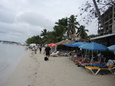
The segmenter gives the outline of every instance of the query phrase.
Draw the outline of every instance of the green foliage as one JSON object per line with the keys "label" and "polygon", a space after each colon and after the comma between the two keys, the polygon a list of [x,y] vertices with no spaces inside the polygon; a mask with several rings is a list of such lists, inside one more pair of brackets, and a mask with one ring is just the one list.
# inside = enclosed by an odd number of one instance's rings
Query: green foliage
{"label": "green foliage", "polygon": [[33,43],[40,44],[42,43],[41,38],[39,35],[38,36],[34,36],[30,38],[29,37],[26,41],[27,44],[29,44]]}
{"label": "green foliage", "polygon": [[88,30],[84,28],[86,27],[82,25],[78,28],[77,34],[78,33],[79,33],[81,37],[81,39],[87,39],[88,37],[86,32],[88,32]]}
{"label": "green foliage", "polygon": [[39,36],[34,36],[30,38],[29,37],[26,41],[26,43],[30,44],[33,43],[40,44],[44,44],[55,43],[66,39],[70,39],[71,41],[70,35],[75,34],[76,34],[76,29],[80,31],[81,31],[82,37],[83,38],[87,38],[87,34],[84,26],[80,25],[76,20],[77,20],[75,16],[73,15],[71,15],[68,19],[67,17],[65,18],[60,19],[54,24],[57,24],[53,27],[53,31],[47,31],[47,29],[43,29],[43,32],[42,30],[40,36],[38,35]]}
{"label": "green foliage", "polygon": [[40,31],[42,32],[41,35],[42,36],[43,36],[47,35],[48,31],[47,33],[47,29],[42,30],[44,31]]}
{"label": "green foliage", "polygon": [[[53,31],[47,31],[47,29],[43,29],[43,32],[42,30],[40,36],[38,35],[39,36],[34,36],[30,38],[29,37],[26,41],[26,43],[30,44],[33,43],[40,44],[44,44],[53,43],[51,42],[55,43],[65,39],[70,39],[70,40],[74,38],[71,38],[72,33],[73,34],[77,34],[79,33],[82,39],[86,39],[89,38],[94,37],[97,35],[93,35],[87,36],[87,34],[88,30],[84,28],[86,27],[84,26],[79,24],[79,22],[77,22],[77,18],[78,14],[77,16],[71,15],[68,19],[67,17],[65,18],[60,19],[54,24],[57,24],[53,27]],[[80,7],[80,14],[79,14],[80,16],[87,12],[90,13],[87,16],[87,20],[85,16],[83,19],[84,22],[85,20],[87,25],[88,23],[88,22],[93,21],[91,20],[95,18],[96,16],[97,18],[97,14],[95,10],[93,5],[95,4],[90,3],[87,1],[84,5]],[[106,7],[115,6],[115,0],[97,0],[97,2],[99,5],[103,5],[103,7],[99,6],[102,8],[99,8],[100,12],[104,12],[106,9],[103,8]]]}
{"label": "green foliage", "polygon": [[69,27],[67,31],[67,32],[69,35],[74,34],[76,34],[76,29],[78,28],[79,24],[76,20],[76,17],[73,15],[71,15],[68,19],[68,27]]}

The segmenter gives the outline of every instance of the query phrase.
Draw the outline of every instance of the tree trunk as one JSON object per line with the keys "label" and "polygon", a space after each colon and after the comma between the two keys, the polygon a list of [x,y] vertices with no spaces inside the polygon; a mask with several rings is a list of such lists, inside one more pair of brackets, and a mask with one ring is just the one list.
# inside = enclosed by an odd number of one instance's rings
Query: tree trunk
{"label": "tree trunk", "polygon": [[106,31],[105,25],[101,17],[100,12],[98,8],[97,4],[95,0],[93,0],[94,6],[97,12],[98,17],[101,24],[104,30],[105,33]]}

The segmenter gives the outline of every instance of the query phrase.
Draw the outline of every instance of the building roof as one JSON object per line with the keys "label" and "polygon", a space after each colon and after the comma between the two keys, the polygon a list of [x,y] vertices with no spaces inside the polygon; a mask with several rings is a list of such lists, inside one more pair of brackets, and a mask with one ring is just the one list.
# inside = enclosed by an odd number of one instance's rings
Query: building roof
{"label": "building roof", "polygon": [[109,34],[105,35],[92,38],[89,39],[92,40],[104,38],[112,36],[115,36],[115,33],[111,34]]}

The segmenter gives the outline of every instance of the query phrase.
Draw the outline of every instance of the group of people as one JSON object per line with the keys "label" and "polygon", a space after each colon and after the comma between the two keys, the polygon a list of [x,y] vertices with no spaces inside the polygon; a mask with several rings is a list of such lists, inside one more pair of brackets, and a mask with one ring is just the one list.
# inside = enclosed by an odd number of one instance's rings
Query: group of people
{"label": "group of people", "polygon": [[33,50],[36,55],[38,48],[41,55],[42,47],[41,45],[40,45],[38,46],[33,46],[32,48],[32,52]]}
{"label": "group of people", "polygon": [[[45,56],[49,59],[50,54],[51,52],[51,48],[47,45],[45,45],[45,48],[43,54],[45,54]],[[32,49],[32,52],[33,50],[36,55],[38,48],[39,50],[40,55],[42,52],[42,45],[38,45],[40,46],[33,46],[31,47],[29,46],[30,49]]]}
{"label": "group of people", "polygon": [[75,53],[77,52],[72,52],[72,58],[76,63],[76,65],[80,66],[80,65],[84,66],[85,65],[91,65],[95,66],[102,65],[103,66],[105,62],[105,58],[104,55],[103,55],[99,52],[97,55],[92,57],[91,55],[87,54],[84,56],[80,55],[80,56]]}

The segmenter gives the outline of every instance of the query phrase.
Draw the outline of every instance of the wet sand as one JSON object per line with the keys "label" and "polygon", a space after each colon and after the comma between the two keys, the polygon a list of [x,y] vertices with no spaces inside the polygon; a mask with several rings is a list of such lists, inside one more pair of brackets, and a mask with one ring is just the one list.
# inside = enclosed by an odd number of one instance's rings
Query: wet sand
{"label": "wet sand", "polygon": [[60,56],[58,57],[51,57],[50,56],[49,61],[44,61],[44,56],[43,54],[39,54],[39,50],[36,55],[30,50],[29,49],[22,59],[18,65],[17,65],[16,69],[7,80],[3,85],[4,86],[115,86],[115,75],[109,73],[106,75],[97,74],[99,75],[93,75],[90,71],[85,69],[86,68],[81,67],[77,67],[74,62],[67,57]]}

